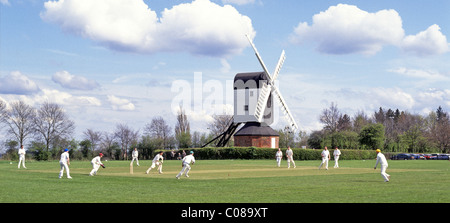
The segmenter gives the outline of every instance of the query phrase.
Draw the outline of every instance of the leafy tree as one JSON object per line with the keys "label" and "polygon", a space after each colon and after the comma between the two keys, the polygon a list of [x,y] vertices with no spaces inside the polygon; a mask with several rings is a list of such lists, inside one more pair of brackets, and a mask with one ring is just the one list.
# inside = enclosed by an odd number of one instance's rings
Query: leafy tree
{"label": "leafy tree", "polygon": [[324,139],[324,135],[323,131],[313,131],[310,135],[307,141],[310,148],[316,149],[320,149],[322,147],[322,143]]}
{"label": "leafy tree", "polygon": [[363,148],[368,147],[366,148],[372,149],[383,148],[384,144],[385,135],[385,130],[383,125],[378,123],[379,124],[370,124],[363,127],[359,135],[359,141],[360,143]]}

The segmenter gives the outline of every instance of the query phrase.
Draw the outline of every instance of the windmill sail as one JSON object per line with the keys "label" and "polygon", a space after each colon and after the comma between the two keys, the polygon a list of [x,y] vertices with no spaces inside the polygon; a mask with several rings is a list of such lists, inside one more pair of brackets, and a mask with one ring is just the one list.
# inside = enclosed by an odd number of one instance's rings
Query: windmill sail
{"label": "windmill sail", "polygon": [[262,122],[263,120],[264,115],[264,111],[266,107],[269,97],[271,93],[271,86],[265,83],[264,82],[263,86],[260,91],[260,95],[258,99],[257,105],[255,111],[255,117],[257,118],[258,122]]}
{"label": "windmill sail", "polygon": [[255,52],[255,54],[264,71],[267,75],[269,79],[269,82],[272,82],[270,74],[262,59],[259,54],[259,53],[256,48],[255,46],[248,35],[246,35],[246,36],[252,47]]}
{"label": "windmill sail", "polygon": [[276,67],[273,74],[272,79],[272,81],[275,81],[277,78],[279,74],[279,72],[284,62],[285,58],[285,51],[283,50],[280,57]]}
{"label": "windmill sail", "polygon": [[285,51],[283,50],[273,74],[272,77],[268,71],[268,70],[258,52],[255,46],[248,35],[246,35],[247,38],[255,52],[257,58],[264,70],[267,75],[268,79],[268,84],[264,83],[259,96],[255,112],[255,116],[259,122],[263,122],[264,110],[266,107],[268,99],[269,99],[270,93],[275,93],[276,97],[289,124],[289,127],[294,131],[298,129],[298,127],[284,99],[278,89],[275,87],[274,82],[277,78],[279,74],[281,68],[284,63],[285,57]]}
{"label": "windmill sail", "polygon": [[275,92],[276,97],[278,100],[278,101],[287,120],[291,129],[294,131],[298,129],[298,127],[287,105],[284,99],[281,94],[275,86],[272,86],[272,91]]}

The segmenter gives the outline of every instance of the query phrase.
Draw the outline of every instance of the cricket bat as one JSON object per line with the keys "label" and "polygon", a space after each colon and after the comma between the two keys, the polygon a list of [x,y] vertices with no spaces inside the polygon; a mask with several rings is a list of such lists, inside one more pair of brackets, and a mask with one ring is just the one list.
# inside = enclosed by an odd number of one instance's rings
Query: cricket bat
{"label": "cricket bat", "polygon": [[130,174],[133,174],[133,165],[131,163],[130,168]]}

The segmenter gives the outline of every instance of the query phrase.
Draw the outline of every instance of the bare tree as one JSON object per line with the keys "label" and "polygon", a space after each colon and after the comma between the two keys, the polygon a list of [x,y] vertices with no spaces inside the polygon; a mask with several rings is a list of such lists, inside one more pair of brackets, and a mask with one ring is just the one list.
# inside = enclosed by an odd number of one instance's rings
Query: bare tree
{"label": "bare tree", "polygon": [[208,124],[208,129],[211,131],[212,135],[216,136],[226,131],[229,126],[231,121],[232,121],[233,116],[231,115],[213,115],[213,121]]}
{"label": "bare tree", "polygon": [[324,124],[324,129],[332,133],[333,133],[337,132],[338,128],[338,123],[340,116],[341,118],[341,114],[339,111],[337,107],[337,104],[335,104],[332,102],[329,108],[323,110],[321,115],[320,116],[320,122]]}
{"label": "bare tree", "polygon": [[368,124],[372,123],[368,116],[363,112],[365,111],[358,111],[353,118],[353,131],[354,131],[359,134],[362,128]]}
{"label": "bare tree", "polygon": [[37,115],[34,120],[35,128],[38,135],[45,141],[46,145],[46,150],[49,151],[49,145],[57,138],[62,138],[69,137],[72,135],[75,128],[75,125],[73,121],[69,119],[64,110],[59,104],[46,102],[41,105],[41,106],[37,111]]}
{"label": "bare tree", "polygon": [[[6,113],[6,103],[2,100],[0,100],[0,134],[3,131],[2,126],[2,125],[5,121]],[[0,150],[1,152],[1,148],[0,146]]]}
{"label": "bare tree", "polygon": [[429,125],[429,131],[428,129],[429,138],[434,141],[434,142],[439,148],[441,153],[447,153],[450,149],[450,118],[448,114],[439,106],[439,108],[435,111],[437,112],[431,112],[428,119],[430,124]]}
{"label": "bare tree", "polygon": [[2,100],[0,100],[0,123],[3,122],[4,118],[6,114],[6,103]]}
{"label": "bare tree", "polygon": [[127,152],[129,148],[133,144],[137,144],[138,139],[139,135],[139,132],[133,130],[125,124],[116,124],[116,129],[114,133],[114,136],[120,145],[121,147],[123,160],[128,158],[127,153]]}
{"label": "bare tree", "polygon": [[175,137],[177,141],[178,145],[178,148],[188,148],[192,144],[190,132],[190,125],[188,119],[187,121],[187,116],[181,105],[180,105],[177,117],[177,123],[175,127]]}
{"label": "bare tree", "polygon": [[151,123],[146,124],[144,128],[144,133],[149,136],[153,138],[158,139],[161,141],[161,149],[162,149],[166,148],[169,144],[169,139],[170,141],[171,136],[170,132],[172,131],[170,127],[166,122],[161,116],[152,119]]}
{"label": "bare tree", "polygon": [[92,154],[94,155],[95,152],[94,152],[98,144],[101,142],[102,138],[102,132],[98,131],[95,131],[91,129],[87,129],[87,130],[83,132],[85,139],[87,139],[91,142],[91,146]]}
{"label": "bare tree", "polygon": [[19,142],[19,146],[24,145],[26,138],[34,133],[34,123],[33,121],[36,115],[36,111],[33,107],[26,104],[22,101],[19,101],[10,103],[10,109],[6,109],[6,107],[4,104],[2,115],[2,119],[8,128],[7,132],[15,138]]}
{"label": "bare tree", "polygon": [[337,126],[337,131],[347,131],[351,130],[352,126],[352,123],[350,118],[351,117],[346,114],[342,115],[339,118]]}
{"label": "bare tree", "polygon": [[115,135],[114,133],[104,132],[102,134],[103,136],[101,142],[101,148],[109,157],[113,157],[113,153],[112,149],[115,142]]}

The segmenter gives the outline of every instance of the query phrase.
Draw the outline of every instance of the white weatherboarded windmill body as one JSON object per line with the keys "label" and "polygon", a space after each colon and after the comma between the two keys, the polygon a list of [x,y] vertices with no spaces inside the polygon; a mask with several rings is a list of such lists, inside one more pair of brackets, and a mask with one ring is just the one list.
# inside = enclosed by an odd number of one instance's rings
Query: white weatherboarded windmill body
{"label": "white weatherboarded windmill body", "polygon": [[[263,69],[261,72],[237,73],[234,79],[234,115],[226,131],[209,142],[205,146],[218,139],[216,146],[221,147],[225,145],[234,134],[235,146],[250,146],[261,147],[278,148],[278,142],[279,134],[269,126],[274,122],[274,100],[278,102],[287,120],[291,131],[296,131],[298,127],[286,103],[275,83],[285,59],[285,53],[283,49],[280,57],[272,76],[269,72],[251,39],[246,35],[254,51],[257,58]],[[234,133],[241,124],[245,124],[239,131]]]}

